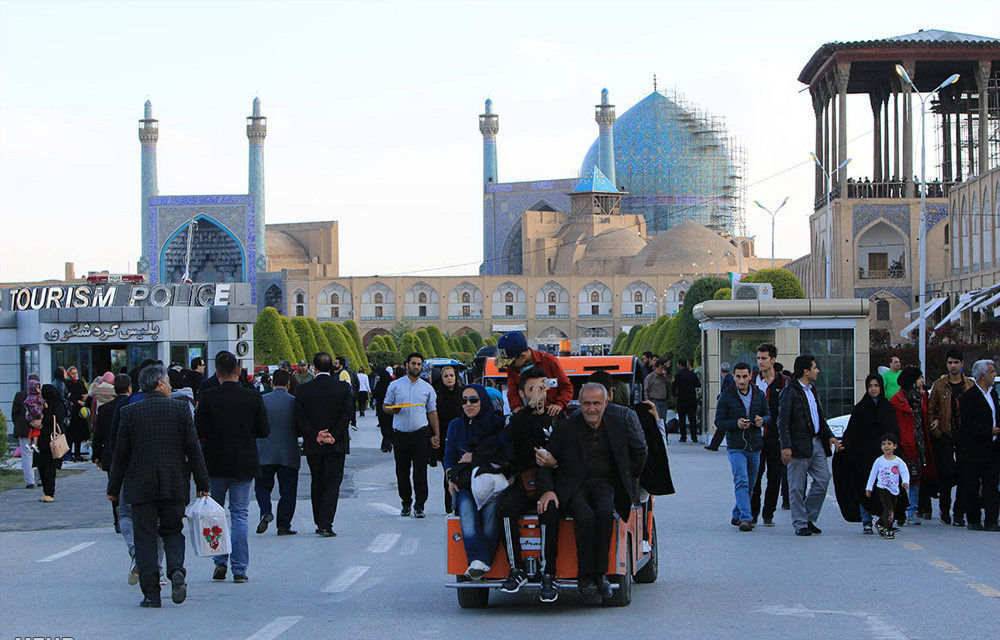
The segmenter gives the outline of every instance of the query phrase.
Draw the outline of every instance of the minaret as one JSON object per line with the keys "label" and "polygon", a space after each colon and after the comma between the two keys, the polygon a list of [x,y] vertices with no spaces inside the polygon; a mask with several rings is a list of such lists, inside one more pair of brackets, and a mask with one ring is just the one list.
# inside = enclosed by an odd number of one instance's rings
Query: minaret
{"label": "minaret", "polygon": [[492,100],[488,98],[485,102],[485,113],[479,116],[479,129],[483,137],[483,178],[484,184],[493,184],[497,182],[497,163],[496,136],[499,128],[497,115],[493,113]]}
{"label": "minaret", "polygon": [[141,256],[137,271],[141,273],[148,273],[151,260],[155,260],[155,248],[150,245],[150,211],[149,198],[158,194],[156,154],[156,147],[158,139],[158,120],[153,118],[151,101],[147,100],[144,105],[144,118],[139,121],[138,135],[141,145],[141,233],[142,237]]}
{"label": "minaret", "polygon": [[617,186],[615,170],[615,162],[613,132],[613,125],[615,121],[615,105],[609,103],[609,93],[606,88],[601,91],[601,103],[595,106],[595,119],[599,126],[598,153],[598,167],[611,183]]}
{"label": "minaret", "polygon": [[261,104],[258,96],[254,98],[252,108],[252,115],[247,118],[247,135],[249,143],[249,168],[248,193],[255,199],[257,271],[266,270],[265,212],[264,197],[264,141],[266,137],[266,118],[261,115]]}

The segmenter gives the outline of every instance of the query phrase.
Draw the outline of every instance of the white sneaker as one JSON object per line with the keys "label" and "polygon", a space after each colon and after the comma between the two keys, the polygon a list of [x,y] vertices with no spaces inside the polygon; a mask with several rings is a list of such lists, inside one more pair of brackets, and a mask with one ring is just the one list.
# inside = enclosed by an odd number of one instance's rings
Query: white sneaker
{"label": "white sneaker", "polygon": [[164,586],[168,584],[168,582],[164,575],[161,572],[160,576],[159,581],[160,586]]}
{"label": "white sneaker", "polygon": [[139,583],[139,576],[137,567],[134,561],[131,564],[127,579],[129,585],[133,586]]}
{"label": "white sneaker", "polygon": [[482,579],[484,575],[490,571],[490,566],[478,560],[475,560],[470,563],[465,575],[472,580],[477,581]]}

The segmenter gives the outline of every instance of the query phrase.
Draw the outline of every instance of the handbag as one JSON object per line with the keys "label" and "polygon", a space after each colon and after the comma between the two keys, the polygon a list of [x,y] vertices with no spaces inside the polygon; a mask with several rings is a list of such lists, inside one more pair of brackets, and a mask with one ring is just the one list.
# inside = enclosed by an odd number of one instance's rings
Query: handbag
{"label": "handbag", "polygon": [[53,459],[58,460],[62,458],[70,449],[65,436],[53,415],[53,431],[51,435],[50,448]]}

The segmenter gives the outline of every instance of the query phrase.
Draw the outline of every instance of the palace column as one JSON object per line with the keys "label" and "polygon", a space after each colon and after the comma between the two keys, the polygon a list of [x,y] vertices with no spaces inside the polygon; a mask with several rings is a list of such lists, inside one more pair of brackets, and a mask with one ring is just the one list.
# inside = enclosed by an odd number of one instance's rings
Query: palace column
{"label": "palace column", "polygon": [[989,131],[988,108],[988,83],[991,72],[991,60],[981,60],[977,68],[976,81],[979,95],[978,106],[978,116],[979,120],[978,131],[979,159],[979,175],[989,170],[989,152],[988,135]]}
{"label": "palace column", "polygon": [[881,154],[882,150],[881,136],[882,130],[881,116],[882,108],[882,95],[880,89],[869,94],[870,101],[873,114],[873,176],[872,181],[877,182],[881,181],[883,177],[882,172],[882,158]]}
{"label": "palace column", "polygon": [[[899,116],[900,110],[899,97],[900,93],[898,88],[894,88],[892,93],[893,99],[893,113],[892,117],[893,125],[893,179],[897,180],[901,179],[900,144],[900,135]],[[894,84],[899,83],[895,79]]]}
{"label": "palace column", "polygon": [[[905,179],[905,188],[903,196],[907,198],[913,198],[915,191],[913,181],[914,176],[913,161],[913,129],[912,106],[912,86],[908,83],[903,83],[903,146],[902,150],[903,160],[903,179]],[[904,68],[911,79],[915,79],[915,61],[911,60],[903,63]]]}
{"label": "palace column", "polygon": [[[824,123],[823,119],[824,109],[824,101],[821,90],[817,88],[811,87],[810,90],[815,118],[815,154],[816,158],[823,158],[824,134]],[[818,164],[814,163],[814,194],[814,203],[819,201],[823,193],[823,184],[824,178],[822,170]]]}
{"label": "palace column", "polygon": [[[838,113],[839,117],[837,159],[830,171],[840,166],[847,158],[847,120],[846,107],[847,91],[850,73],[850,62],[837,64],[836,80],[838,95]],[[839,197],[846,197],[847,172],[846,168],[837,172]]]}
{"label": "palace column", "polygon": [[[891,87],[888,87],[884,95],[883,112],[883,178],[886,182],[891,179],[890,134],[889,108],[891,95]],[[885,193],[888,198],[889,192],[887,187]]]}

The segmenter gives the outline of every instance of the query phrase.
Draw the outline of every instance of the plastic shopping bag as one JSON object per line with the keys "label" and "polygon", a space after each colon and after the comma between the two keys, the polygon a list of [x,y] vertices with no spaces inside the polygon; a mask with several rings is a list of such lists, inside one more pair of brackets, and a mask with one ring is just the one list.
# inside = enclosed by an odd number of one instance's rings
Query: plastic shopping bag
{"label": "plastic shopping bag", "polygon": [[208,557],[229,554],[231,550],[230,532],[226,517],[225,509],[210,497],[202,497],[196,499],[186,510],[185,514],[188,520],[188,536],[190,540],[195,554],[200,557]]}
{"label": "plastic shopping bag", "polygon": [[501,473],[492,473],[484,469],[480,472],[480,466],[473,470],[471,484],[471,490],[477,506],[477,509],[481,509],[510,486],[511,481]]}

